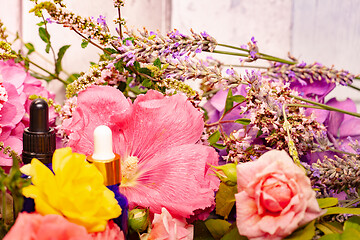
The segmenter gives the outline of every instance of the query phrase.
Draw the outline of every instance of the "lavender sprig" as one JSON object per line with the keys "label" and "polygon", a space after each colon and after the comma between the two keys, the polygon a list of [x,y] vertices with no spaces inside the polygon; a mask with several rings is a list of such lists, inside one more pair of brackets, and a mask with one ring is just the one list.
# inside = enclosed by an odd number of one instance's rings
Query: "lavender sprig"
{"label": "lavender sprig", "polygon": [[165,37],[159,33],[150,32],[145,29],[143,31],[139,31],[139,36],[132,30],[124,32],[128,35],[128,37],[124,44],[120,39],[116,44],[119,54],[114,55],[118,61],[121,59],[128,64],[126,66],[133,65],[135,61],[146,63],[153,62],[157,57],[164,62],[167,57],[172,56],[174,59],[178,57],[191,55],[194,57],[197,53],[201,53],[203,51],[213,51],[217,43],[216,40],[206,33],[197,34],[191,30],[191,35],[189,36],[182,34],[177,30],[170,31]]}
{"label": "lavender sprig", "polygon": [[320,81],[324,80],[328,83],[338,83],[342,85],[350,85],[355,77],[356,76],[344,70],[337,70],[332,67],[330,68],[322,65],[316,62],[311,64],[307,64],[303,62],[298,64],[292,65],[280,63],[276,63],[271,66],[265,73],[264,71],[264,75],[274,78],[280,79],[287,82],[300,81],[307,81],[311,83],[315,81]]}
{"label": "lavender sprig", "polygon": [[360,188],[360,161],[358,157],[344,155],[343,157],[339,157],[335,155],[334,159],[326,157],[322,161],[318,160],[317,163],[313,163],[311,167],[307,167],[311,174],[310,175],[311,180],[314,186],[321,189],[326,188],[327,191],[332,190],[336,193],[354,188]]}

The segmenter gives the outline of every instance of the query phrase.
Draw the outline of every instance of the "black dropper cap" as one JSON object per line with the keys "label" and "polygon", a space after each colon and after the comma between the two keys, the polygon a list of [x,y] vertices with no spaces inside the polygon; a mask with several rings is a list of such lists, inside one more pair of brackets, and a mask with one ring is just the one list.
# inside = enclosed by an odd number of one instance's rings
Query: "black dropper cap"
{"label": "black dropper cap", "polygon": [[23,137],[23,147],[22,158],[24,163],[30,163],[33,158],[36,158],[45,164],[52,163],[52,156],[55,150],[56,146],[55,132],[53,128],[49,128],[49,123],[48,106],[46,101],[42,99],[36,99],[31,102],[30,108],[30,122],[29,127],[24,130]]}

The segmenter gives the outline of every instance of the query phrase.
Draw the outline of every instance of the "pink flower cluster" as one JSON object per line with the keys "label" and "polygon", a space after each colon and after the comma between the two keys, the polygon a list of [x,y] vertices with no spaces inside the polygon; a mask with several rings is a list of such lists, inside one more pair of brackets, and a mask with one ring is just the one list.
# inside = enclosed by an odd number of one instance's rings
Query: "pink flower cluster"
{"label": "pink flower cluster", "polygon": [[[5,147],[9,146],[19,154],[22,152],[22,136],[24,128],[29,125],[29,108],[31,101],[28,97],[33,94],[39,95],[46,98],[54,99],[54,94],[52,94],[43,86],[41,81],[32,77],[29,73],[25,72],[24,68],[20,63],[16,63],[12,60],[0,61],[0,138],[0,142],[3,142]],[[12,166],[12,159],[1,152],[0,155],[0,166]],[[50,122],[54,124],[56,115],[53,109],[50,109]]]}

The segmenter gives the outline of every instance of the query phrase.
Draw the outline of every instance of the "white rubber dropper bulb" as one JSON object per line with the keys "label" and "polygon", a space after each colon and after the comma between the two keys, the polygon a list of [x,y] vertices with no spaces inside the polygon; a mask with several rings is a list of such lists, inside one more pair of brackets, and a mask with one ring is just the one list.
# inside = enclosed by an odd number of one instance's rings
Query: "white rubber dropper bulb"
{"label": "white rubber dropper bulb", "polygon": [[107,126],[103,125],[99,125],[101,126],[96,127],[94,131],[94,152],[92,156],[93,159],[97,161],[102,161],[111,160],[115,158],[115,154],[113,153],[112,146],[112,133],[111,129]]}

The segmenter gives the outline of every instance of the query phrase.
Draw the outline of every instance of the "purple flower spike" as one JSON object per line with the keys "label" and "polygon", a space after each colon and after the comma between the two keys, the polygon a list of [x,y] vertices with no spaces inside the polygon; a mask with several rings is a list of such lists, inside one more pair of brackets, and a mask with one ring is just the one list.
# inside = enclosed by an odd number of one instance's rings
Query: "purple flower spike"
{"label": "purple flower spike", "polygon": [[100,15],[98,19],[97,18],[97,23],[100,25],[106,26],[106,23],[105,16]]}
{"label": "purple flower spike", "polygon": [[201,36],[204,38],[206,38],[210,36],[206,31],[202,31],[204,32],[200,32]]}
{"label": "purple flower spike", "polygon": [[258,42],[256,41],[254,35],[251,39],[252,43],[255,44]]}

